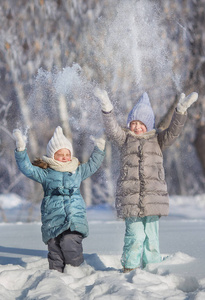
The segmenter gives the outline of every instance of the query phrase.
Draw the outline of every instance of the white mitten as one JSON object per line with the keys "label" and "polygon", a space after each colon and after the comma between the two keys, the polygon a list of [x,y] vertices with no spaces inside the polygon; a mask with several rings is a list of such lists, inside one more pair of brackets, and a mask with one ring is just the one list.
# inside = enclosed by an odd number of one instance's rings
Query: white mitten
{"label": "white mitten", "polygon": [[16,142],[16,145],[17,151],[24,151],[26,147],[26,140],[27,140],[26,136],[22,134],[22,132],[18,129],[14,129],[13,132],[13,136]]}
{"label": "white mitten", "polygon": [[102,90],[96,87],[94,90],[94,95],[99,99],[101,103],[101,107],[102,111],[107,112],[109,112],[113,110],[113,106],[110,100],[106,91],[104,90]]}
{"label": "white mitten", "polygon": [[184,114],[191,105],[196,101],[197,101],[198,97],[198,93],[194,92],[190,94],[186,97],[184,93],[181,94],[180,97],[179,101],[177,105],[177,111],[183,114]]}
{"label": "white mitten", "polygon": [[106,142],[104,138],[100,138],[96,139],[95,137],[91,136],[90,138],[98,148],[102,151],[105,149],[105,144]]}

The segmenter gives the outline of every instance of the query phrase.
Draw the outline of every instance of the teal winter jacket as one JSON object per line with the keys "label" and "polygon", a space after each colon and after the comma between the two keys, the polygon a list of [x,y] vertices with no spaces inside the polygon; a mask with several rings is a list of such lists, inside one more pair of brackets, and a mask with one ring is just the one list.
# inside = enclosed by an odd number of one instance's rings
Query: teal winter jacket
{"label": "teal winter jacket", "polygon": [[44,191],[44,197],[41,204],[42,236],[43,242],[47,245],[48,240],[57,236],[66,230],[77,231],[81,233],[83,237],[87,237],[89,232],[86,214],[86,206],[80,191],[80,185],[83,180],[95,173],[100,166],[105,156],[105,152],[101,150],[96,146],[87,163],[81,164],[78,167],[74,172],[62,172],[56,171],[50,168],[44,169],[32,165],[26,151],[15,151],[15,156],[18,167],[23,174],[29,178],[38,182],[41,183]]}

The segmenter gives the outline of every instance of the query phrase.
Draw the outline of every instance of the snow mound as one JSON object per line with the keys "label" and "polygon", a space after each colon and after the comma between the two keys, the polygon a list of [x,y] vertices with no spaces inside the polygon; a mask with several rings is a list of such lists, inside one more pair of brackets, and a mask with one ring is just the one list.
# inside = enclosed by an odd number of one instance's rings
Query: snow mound
{"label": "snow mound", "polygon": [[194,219],[205,219],[205,194],[200,194],[202,195],[190,196],[179,196],[175,195],[170,197],[170,215],[172,216],[189,219],[187,218]]}
{"label": "snow mound", "polygon": [[52,300],[63,299],[90,299],[88,300],[97,299],[147,299],[151,300],[170,299],[187,299],[188,294],[195,295],[195,299],[202,300],[205,294],[205,280],[198,281],[195,277],[181,277],[173,273],[172,266],[177,265],[189,264],[195,259],[183,253],[177,253],[168,257],[160,264],[152,264],[145,270],[137,269],[129,273],[125,274],[121,272],[120,257],[111,255],[98,255],[94,253],[92,254],[85,254],[85,261],[80,267],[74,267],[67,265],[63,274],[53,270],[48,270],[48,263],[46,258],[32,257],[21,258],[24,265],[24,267],[18,265],[16,266],[11,265],[1,266],[0,271],[0,299],[19,299],[33,300],[48,299]]}
{"label": "snow mound", "polygon": [[0,194],[0,206],[4,209],[12,209],[20,206],[24,204],[25,204],[25,200],[24,200],[19,196],[16,194],[11,193],[9,194]]}

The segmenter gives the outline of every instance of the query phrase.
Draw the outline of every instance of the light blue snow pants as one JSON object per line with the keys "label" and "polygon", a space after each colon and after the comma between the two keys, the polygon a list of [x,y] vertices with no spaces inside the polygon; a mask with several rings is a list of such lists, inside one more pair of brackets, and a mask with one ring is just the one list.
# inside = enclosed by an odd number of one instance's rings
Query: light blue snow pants
{"label": "light blue snow pants", "polygon": [[159,248],[159,216],[148,216],[143,218],[135,217],[125,218],[125,226],[126,224],[124,243],[123,252],[122,256],[121,261],[122,266],[126,268],[131,268],[144,267],[149,263],[156,263],[161,262],[161,258]]}

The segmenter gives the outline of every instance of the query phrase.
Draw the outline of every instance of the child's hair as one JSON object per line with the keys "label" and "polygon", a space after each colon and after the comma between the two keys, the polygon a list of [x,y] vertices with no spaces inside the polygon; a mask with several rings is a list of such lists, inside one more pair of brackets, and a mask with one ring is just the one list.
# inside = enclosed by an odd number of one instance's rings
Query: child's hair
{"label": "child's hair", "polygon": [[49,164],[42,160],[43,159],[37,158],[32,162],[32,165],[39,167],[43,169],[45,169],[49,168]]}

